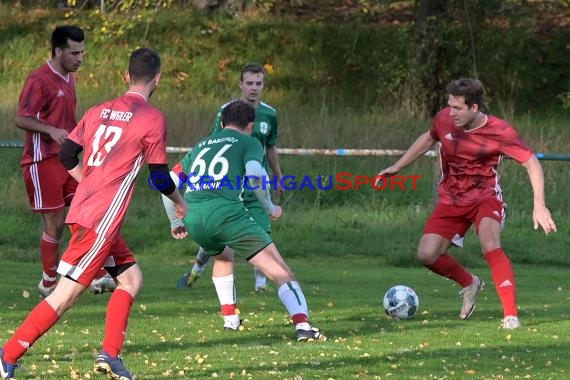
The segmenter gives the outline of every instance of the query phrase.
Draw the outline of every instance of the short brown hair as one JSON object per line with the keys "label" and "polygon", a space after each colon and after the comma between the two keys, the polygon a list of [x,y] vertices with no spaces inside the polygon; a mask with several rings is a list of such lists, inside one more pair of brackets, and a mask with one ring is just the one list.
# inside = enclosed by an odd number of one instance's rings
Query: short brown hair
{"label": "short brown hair", "polygon": [[236,100],[226,105],[222,111],[222,126],[232,125],[244,130],[250,122],[254,122],[255,118],[255,110],[253,106],[246,102],[242,100]]}
{"label": "short brown hair", "polygon": [[132,52],[129,60],[128,71],[130,77],[133,82],[140,82],[148,83],[160,72],[161,64],[161,59],[158,53],[149,48],[140,48]]}
{"label": "short brown hair", "polygon": [[484,87],[481,81],[477,79],[469,78],[464,78],[456,80],[449,83],[446,90],[448,94],[457,97],[463,97],[466,105],[470,107],[474,104],[477,104],[481,109],[483,106],[485,91]]}
{"label": "short brown hair", "polygon": [[261,65],[257,63],[248,63],[242,67],[240,77],[240,81],[244,80],[243,79],[243,75],[246,73],[259,73],[263,75],[265,78],[265,71],[262,65]]}

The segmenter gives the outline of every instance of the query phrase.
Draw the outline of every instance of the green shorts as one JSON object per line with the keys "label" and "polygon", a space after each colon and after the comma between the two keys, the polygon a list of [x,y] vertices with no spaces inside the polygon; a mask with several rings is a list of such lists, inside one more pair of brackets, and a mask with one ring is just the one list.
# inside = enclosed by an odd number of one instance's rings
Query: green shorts
{"label": "green shorts", "polygon": [[246,208],[254,219],[263,229],[265,231],[269,234],[271,233],[271,229],[270,218],[266,211],[263,208],[260,202],[257,199],[249,201],[249,200],[244,201],[245,208]]}
{"label": "green shorts", "polygon": [[190,205],[188,214],[184,220],[185,225],[191,238],[203,248],[207,254],[213,256],[221,253],[225,246],[229,246],[237,254],[247,259],[273,242],[269,235],[251,215],[245,208],[242,203],[230,203],[226,200],[213,200]]}

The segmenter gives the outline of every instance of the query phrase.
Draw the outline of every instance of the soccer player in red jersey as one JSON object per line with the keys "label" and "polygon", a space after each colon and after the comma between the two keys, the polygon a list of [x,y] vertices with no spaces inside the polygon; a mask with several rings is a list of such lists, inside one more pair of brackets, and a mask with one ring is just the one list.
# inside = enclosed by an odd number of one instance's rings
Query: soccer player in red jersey
{"label": "soccer player in red jersey", "polygon": [[[81,28],[71,25],[57,26],[51,36],[52,57],[49,61],[35,70],[28,77],[21,93],[15,120],[16,126],[26,131],[25,144],[21,160],[21,165],[28,196],[32,210],[42,215],[43,227],[40,248],[43,272],[42,280],[38,283],[38,291],[44,298],[55,289],[60,241],[65,223],[65,208],[69,205],[77,187],[77,183],[64,168],[57,158],[60,147],[76,124],[76,95],[74,74],[83,62],[84,52],[84,33]],[[114,289],[114,284],[110,278],[105,277],[107,273],[103,270],[98,273],[93,285],[101,291]]]}
{"label": "soccer player in red jersey", "polygon": [[[108,374],[115,379],[133,379],[132,374],[127,370],[118,356],[123,346],[128,319],[133,301],[142,286],[142,273],[133,255],[121,234],[121,227],[135,186],[137,175],[143,163],[147,162],[156,187],[174,202],[177,215],[184,216],[188,210],[186,204],[169,175],[166,152],[166,118],[162,112],[147,103],[160,79],[161,57],[151,49],[141,48],[132,53],[129,62],[127,78],[129,89],[124,95],[91,108],[68,136],[59,153],[59,159],[67,170],[79,183],[66,220],[72,232],[70,243],[59,262],[58,271],[61,277],[54,291],[36,306],[0,351],[0,378],[13,378],[17,361],[40,337],[44,335],[75,302],[89,285],[101,267],[105,267],[117,283],[117,288],[112,294],[108,304],[104,338],[101,351],[95,362],[95,371]],[[82,165],[77,156],[84,150]]]}
{"label": "soccer player in red jersey", "polygon": [[424,266],[441,276],[452,279],[462,287],[463,305],[459,315],[461,319],[468,319],[474,310],[476,298],[485,285],[481,279],[468,271],[446,252],[453,245],[462,246],[464,235],[473,223],[486,260],[491,270],[493,280],[503,307],[504,314],[502,328],[513,329],[521,326],[517,310],[514,272],[509,258],[502,249],[500,240],[505,213],[501,187],[497,170],[503,154],[511,157],[527,170],[534,195],[533,221],[535,230],[540,225],[546,234],[556,231],[556,226],[545,203],[543,170],[537,158],[512,126],[504,120],[482,112],[484,88],[478,79],[459,79],[448,84],[448,105],[435,116],[431,129],[420,136],[397,162],[378,174],[386,176],[395,175],[430,149],[435,142],[440,142],[441,178],[439,185],[439,198],[435,208],[426,223],[419,245],[417,255]]}

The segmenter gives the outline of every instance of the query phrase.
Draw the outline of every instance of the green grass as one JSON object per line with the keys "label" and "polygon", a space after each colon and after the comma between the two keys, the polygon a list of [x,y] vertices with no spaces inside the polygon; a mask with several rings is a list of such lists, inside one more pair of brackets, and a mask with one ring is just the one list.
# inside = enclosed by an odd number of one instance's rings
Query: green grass
{"label": "green grass", "polygon": [[[537,266],[517,266],[517,278],[523,328],[513,331],[498,330],[501,314],[499,301],[492,287],[482,293],[477,310],[469,321],[460,321],[457,316],[460,305],[457,286],[422,269],[388,267],[372,256],[345,255],[342,260],[327,260],[323,254],[289,260],[307,296],[314,323],[323,329],[330,338],[327,342],[300,344],[294,341],[294,330],[274,291],[263,296],[252,293],[251,268],[240,261],[237,267],[239,306],[247,329],[238,333],[223,331],[215,293],[207,274],[190,290],[177,290],[174,283],[185,267],[180,264],[186,260],[180,256],[142,254],[140,262],[145,276],[145,287],[134,305],[123,354],[128,367],[142,379],[215,378],[281,379],[386,379],[472,378],[477,379],[507,378],[566,379],[570,366],[566,360],[568,339],[564,332],[570,328],[568,302],[567,269]],[[92,373],[93,360],[102,338],[105,305],[108,295],[85,294],[78,304],[63,317],[53,329],[30,350],[23,360],[25,371],[19,372],[19,379],[52,379],[85,378]],[[31,263],[4,262],[0,269],[4,285],[0,326],[0,341],[4,341],[38,300],[34,286],[39,266]],[[414,286],[420,296],[420,311],[414,320],[399,321],[388,318],[379,304],[384,291],[398,282]],[[491,278],[487,268],[474,268],[489,283]],[[30,298],[22,296],[26,290]]]}
{"label": "green grass", "polygon": [[[501,242],[515,264],[523,328],[512,333],[497,329],[502,312],[475,235],[469,232],[465,249],[453,251],[462,263],[483,277],[489,284],[471,321],[462,323],[457,316],[460,305],[457,286],[420,267],[414,256],[423,225],[433,205],[433,186],[438,167],[434,159],[420,159],[402,174],[421,174],[418,191],[290,191],[283,196],[284,218],[272,226],[276,243],[295,271],[306,293],[315,324],[324,329],[331,339],[324,343],[301,345],[294,342],[294,331],[275,293],[260,297],[252,293],[251,269],[241,261],[237,268],[239,305],[249,329],[232,335],[222,330],[217,298],[207,275],[192,291],[178,291],[174,285],[195,254],[196,244],[171,240],[158,195],[146,186],[147,170],[143,168],[123,231],[145,274],[145,286],[133,309],[124,355],[128,366],[141,378],[203,378],[278,379],[514,379],[519,378],[568,379],[567,347],[569,323],[567,273],[570,266],[568,225],[570,166],[567,162],[543,162],[548,203],[560,231],[551,237],[532,230],[532,194],[525,170],[508,160],[501,171],[509,215]],[[274,64],[276,71],[268,76],[267,99],[280,110],[280,147],[405,149],[430,123],[411,116],[406,101],[411,88],[401,92],[368,79],[365,86],[354,78],[380,73],[392,79],[401,76],[398,54],[388,53],[390,44],[402,40],[384,38],[372,56],[358,56],[370,48],[354,51],[354,31],[310,24],[296,32],[314,43],[281,40],[291,28],[285,23],[217,17],[212,20],[180,12],[174,15],[160,13],[152,25],[151,41],[141,39],[137,27],[120,40],[98,34],[92,19],[79,15],[71,20],[85,24],[89,32],[88,57],[79,74],[79,114],[91,105],[125,90],[120,78],[128,51],[148,43],[158,46],[165,59],[162,83],[153,100],[169,117],[169,146],[190,146],[207,133],[218,105],[237,94],[236,74],[244,59]],[[39,218],[30,211],[18,165],[20,149],[0,149],[0,272],[1,284],[0,342],[5,341],[38,300],[35,289],[39,276]],[[88,294],[25,357],[22,378],[47,379],[90,378],[95,353],[99,350],[107,297]],[[0,29],[5,32],[3,97],[0,101],[0,139],[23,139],[23,133],[12,125],[16,104],[25,75],[45,59],[48,52],[46,37],[54,24],[66,20],[64,14],[37,9],[23,12],[2,3]],[[567,131],[569,112],[544,113],[506,106],[495,96],[492,102],[498,116],[507,116],[537,152],[567,152],[570,142]],[[372,176],[396,158],[299,157],[282,156],[283,173],[294,175],[333,175],[340,171]],[[378,303],[386,289],[397,282],[413,286],[420,295],[421,313],[412,321],[388,320]],[[362,42],[379,34],[379,30],[358,29]],[[360,72],[335,57],[348,57],[359,62]],[[174,36],[165,48],[161,32]],[[99,69],[101,56],[106,56],[105,70]],[[323,38],[322,31],[343,39]],[[264,50],[250,51],[253,45],[266,46]],[[227,58],[231,59],[228,67],[217,66]],[[356,55],[346,56],[344,46]],[[246,39],[252,44],[235,44]],[[181,157],[172,155],[171,164]],[[305,46],[314,46],[310,55]]]}
{"label": "green grass", "polygon": [[[239,305],[248,330],[233,334],[224,331],[213,286],[206,275],[191,292],[174,289],[176,281],[189,264],[197,248],[193,242],[171,240],[165,216],[157,194],[146,186],[146,175],[143,171],[123,230],[145,273],[145,287],[134,306],[123,354],[130,369],[142,378],[191,378],[312,379],[347,379],[514,378],[565,379],[570,368],[565,359],[568,339],[563,332],[570,328],[566,279],[570,260],[566,254],[570,236],[565,232],[567,202],[568,164],[545,162],[552,208],[561,232],[549,237],[531,230],[531,195],[524,170],[508,161],[503,169],[510,213],[502,244],[515,262],[522,329],[511,332],[500,330],[501,308],[474,234],[468,234],[465,249],[453,251],[462,262],[484,278],[489,284],[471,321],[461,322],[457,316],[460,305],[457,286],[420,267],[413,256],[426,217],[431,208],[434,162],[425,158],[407,171],[426,175],[417,192],[334,191],[317,193],[309,191],[289,192],[284,195],[285,215],[274,227],[275,240],[304,288],[315,323],[331,337],[328,342],[302,345],[294,342],[294,331],[275,293],[259,297],[252,292],[252,270],[241,260],[236,271]],[[0,203],[0,277],[3,283],[0,322],[0,342],[5,341],[39,299],[34,288],[39,277],[38,242],[40,228],[37,216],[29,212],[20,174],[17,170],[19,150],[1,150],[0,170],[6,175],[0,186],[4,201]],[[26,369],[18,378],[39,379],[89,378],[101,339],[107,297],[88,294],[22,359]],[[288,173],[317,175],[345,170],[361,174],[374,173],[390,160],[282,157]],[[420,296],[420,314],[412,321],[388,320],[379,304],[385,289],[399,282],[414,287]]]}

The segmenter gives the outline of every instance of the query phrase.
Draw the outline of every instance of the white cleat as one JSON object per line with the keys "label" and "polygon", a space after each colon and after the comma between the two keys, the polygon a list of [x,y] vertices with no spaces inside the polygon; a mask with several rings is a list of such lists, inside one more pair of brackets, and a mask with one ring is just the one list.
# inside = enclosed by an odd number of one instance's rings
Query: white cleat
{"label": "white cleat", "polygon": [[102,277],[94,279],[88,288],[95,294],[100,294],[106,292],[113,292],[116,288],[116,284],[114,280],[109,274]]}
{"label": "white cleat", "polygon": [[506,316],[503,320],[501,328],[508,330],[513,330],[521,327],[522,326],[518,317],[516,316]]}
{"label": "white cleat", "polygon": [[478,276],[473,275],[473,280],[472,284],[462,289],[458,294],[463,297],[463,303],[462,308],[459,315],[460,319],[465,320],[471,316],[474,311],[476,307],[475,303],[479,294],[484,288],[485,284]]}
{"label": "white cleat", "polygon": [[43,280],[40,280],[40,281],[37,288],[40,295],[44,298],[48,297],[51,293],[55,290],[57,283],[55,283],[50,287],[45,287],[43,284]]}

